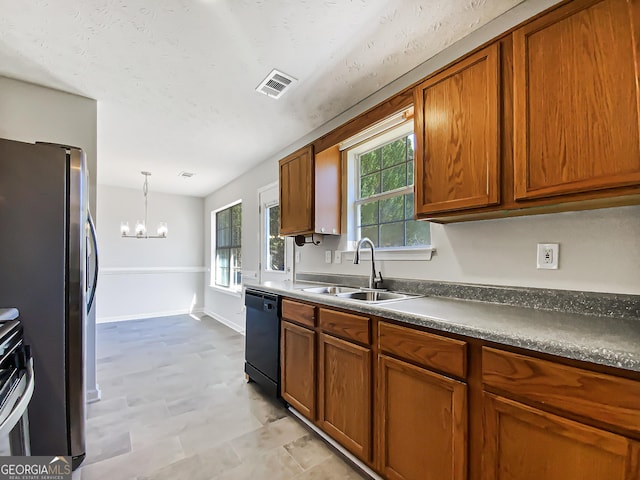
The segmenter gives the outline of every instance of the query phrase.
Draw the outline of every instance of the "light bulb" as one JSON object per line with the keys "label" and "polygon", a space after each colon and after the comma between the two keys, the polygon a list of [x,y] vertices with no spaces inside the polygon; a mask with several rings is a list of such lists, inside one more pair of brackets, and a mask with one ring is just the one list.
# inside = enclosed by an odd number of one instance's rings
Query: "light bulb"
{"label": "light bulb", "polygon": [[166,222],[160,222],[158,228],[157,227],[157,232],[158,236],[165,237],[167,236],[168,231],[168,227]]}
{"label": "light bulb", "polygon": [[122,237],[128,235],[130,230],[128,222],[121,222],[120,229]]}
{"label": "light bulb", "polygon": [[143,222],[139,220],[136,221],[135,232],[136,236],[141,236],[145,235],[146,231],[146,228]]}

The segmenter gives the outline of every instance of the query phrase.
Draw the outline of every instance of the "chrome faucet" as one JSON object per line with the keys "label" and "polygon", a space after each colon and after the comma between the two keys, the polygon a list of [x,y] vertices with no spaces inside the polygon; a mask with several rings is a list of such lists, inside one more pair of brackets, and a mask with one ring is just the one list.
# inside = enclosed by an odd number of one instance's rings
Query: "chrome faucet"
{"label": "chrome faucet", "polygon": [[364,237],[357,242],[353,263],[358,265],[360,262],[360,253],[361,247],[364,243],[368,243],[370,247],[371,251],[371,262],[372,266],[371,273],[369,279],[369,288],[371,289],[380,288],[383,281],[381,273],[376,273],[375,262],[375,247],[372,241],[368,237]]}

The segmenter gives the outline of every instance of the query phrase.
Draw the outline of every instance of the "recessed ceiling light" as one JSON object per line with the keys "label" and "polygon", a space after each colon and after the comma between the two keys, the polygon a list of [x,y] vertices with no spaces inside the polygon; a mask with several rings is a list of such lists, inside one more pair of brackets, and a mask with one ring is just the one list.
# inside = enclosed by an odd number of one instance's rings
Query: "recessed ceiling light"
{"label": "recessed ceiling light", "polygon": [[195,174],[195,173],[183,171],[178,174],[178,176],[185,178],[190,178],[194,176]]}
{"label": "recessed ceiling light", "polygon": [[292,76],[280,71],[274,69],[269,74],[256,88],[256,92],[262,93],[270,97],[277,99],[281,97],[297,80]]}

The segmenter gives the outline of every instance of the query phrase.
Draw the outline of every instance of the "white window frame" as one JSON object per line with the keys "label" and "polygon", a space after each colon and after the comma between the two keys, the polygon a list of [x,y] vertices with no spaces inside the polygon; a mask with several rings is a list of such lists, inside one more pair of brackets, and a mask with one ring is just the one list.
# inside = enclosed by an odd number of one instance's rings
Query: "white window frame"
{"label": "white window frame", "polygon": [[[352,144],[342,152],[346,156],[347,190],[347,249],[342,251],[347,261],[352,260],[358,238],[358,226],[357,209],[358,205],[371,200],[371,198],[359,199],[359,165],[358,156],[372,149],[372,141],[375,140],[375,144],[382,145],[403,137],[413,132],[413,121],[411,120],[381,132],[374,130],[373,134],[359,140],[357,144]],[[432,244],[423,246],[376,247],[376,259],[383,260],[430,260],[435,249]],[[375,198],[379,200],[415,191],[413,186],[408,186],[391,191],[382,193]],[[368,249],[363,252],[363,257],[367,258],[369,253]]]}
{"label": "white window frame", "polygon": [[[211,270],[210,274],[209,287],[215,290],[239,297],[241,296],[242,288],[244,281],[244,275],[242,278],[240,284],[226,287],[216,284],[217,262],[216,248],[217,230],[216,216],[220,212],[242,203],[242,198],[212,211],[211,212],[211,228],[210,233],[211,237],[210,270]],[[244,242],[241,239],[240,249],[242,250]],[[241,238],[243,230],[241,225]]]}

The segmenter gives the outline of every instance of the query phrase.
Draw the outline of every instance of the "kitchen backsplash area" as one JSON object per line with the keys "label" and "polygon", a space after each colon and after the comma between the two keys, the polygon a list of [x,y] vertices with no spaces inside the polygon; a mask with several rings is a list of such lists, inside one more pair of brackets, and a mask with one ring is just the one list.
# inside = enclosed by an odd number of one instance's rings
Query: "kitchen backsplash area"
{"label": "kitchen backsplash area", "polygon": [[[471,284],[524,287],[559,290],[613,293],[640,295],[640,205],[587,211],[560,213],[492,220],[483,220],[445,225],[431,223],[432,246],[437,250],[430,261],[376,261],[384,278],[412,279]],[[359,265],[353,265],[348,254],[342,254],[341,263],[325,263],[325,251],[332,251],[331,259],[335,261],[335,251],[345,251],[347,246],[347,236],[324,236],[320,246],[295,247],[300,260],[296,265],[296,273],[322,273],[338,275],[368,275],[370,264],[366,259]],[[538,243],[556,243],[560,245],[558,270],[538,270],[536,264],[536,247]]]}

